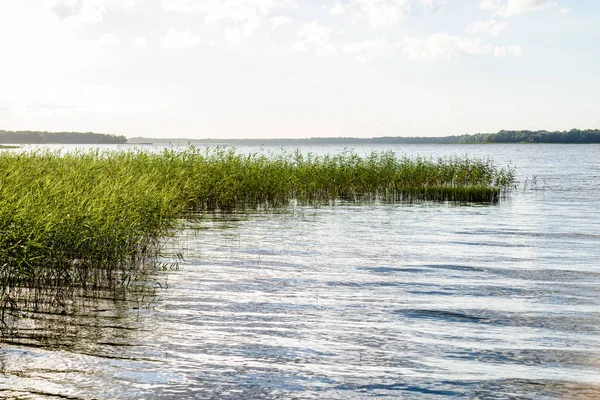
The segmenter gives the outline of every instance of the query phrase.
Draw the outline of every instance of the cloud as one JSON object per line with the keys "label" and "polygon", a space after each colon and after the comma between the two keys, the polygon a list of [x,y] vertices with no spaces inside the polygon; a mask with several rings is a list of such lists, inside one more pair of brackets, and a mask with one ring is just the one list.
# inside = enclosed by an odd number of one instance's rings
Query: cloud
{"label": "cloud", "polygon": [[493,36],[497,36],[502,33],[507,31],[510,29],[510,25],[509,21],[505,21],[499,22],[492,19],[487,21],[476,21],[466,27],[466,31],[471,34],[476,35],[485,34]]}
{"label": "cloud", "polygon": [[133,41],[134,46],[138,49],[145,49],[147,46],[147,38],[144,36],[139,36],[141,37],[136,37]]}
{"label": "cloud", "polygon": [[345,13],[347,7],[341,2],[342,1],[337,0],[330,10],[331,14],[334,15],[340,15],[344,13]]}
{"label": "cloud", "polygon": [[332,15],[340,15],[345,13],[350,10],[354,19],[357,15],[367,19],[368,23],[371,28],[380,28],[394,25],[405,20],[410,14],[413,4],[419,4],[431,11],[436,12],[440,10],[442,5],[449,0],[336,0],[334,4],[329,10]]}
{"label": "cloud", "polygon": [[115,34],[106,34],[104,35],[98,39],[93,40],[88,42],[88,45],[100,47],[112,47],[117,46],[120,44],[120,40],[117,38]]}
{"label": "cloud", "polygon": [[79,15],[83,9],[83,0],[58,0],[51,6],[50,10],[59,17],[63,19],[73,16]]}
{"label": "cloud", "polygon": [[226,28],[225,29],[225,37],[228,43],[233,44],[237,44],[241,42],[242,38],[242,34],[241,30],[237,27],[228,27]]}
{"label": "cloud", "polygon": [[75,107],[66,105],[56,104],[45,102],[15,102],[11,103],[0,103],[0,115],[13,119],[30,121],[33,119],[59,117],[63,118],[71,112],[75,110]]}
{"label": "cloud", "polygon": [[496,10],[500,8],[501,6],[501,1],[503,0],[480,0],[480,8],[486,10]]}
{"label": "cloud", "polygon": [[313,48],[318,55],[327,55],[335,53],[335,47],[331,41],[332,37],[332,28],[321,24],[317,21],[313,21],[303,25],[303,26],[296,31],[296,41],[292,47],[296,51],[305,51],[311,48]]}
{"label": "cloud", "polygon": [[432,11],[436,12],[440,10],[442,4],[446,3],[446,0],[437,0],[439,1],[433,0],[420,0],[420,2]]}
{"label": "cloud", "polygon": [[507,56],[517,56],[521,55],[521,47],[517,45],[507,46],[499,46],[483,42],[478,38],[465,38],[450,35],[445,32],[432,35],[427,38],[417,38],[407,37],[402,44],[402,52],[410,61],[431,63],[441,61],[447,61],[460,59],[465,56],[480,55]]}
{"label": "cloud", "polygon": [[527,12],[535,11],[543,9],[551,5],[555,4],[555,0],[480,0],[480,8],[487,10],[489,10],[498,15],[509,16],[517,16]]}
{"label": "cloud", "polygon": [[508,0],[506,6],[499,13],[509,16],[514,15],[519,15],[526,12],[540,10],[549,6],[554,2],[551,0]]}
{"label": "cloud", "polygon": [[[261,26],[264,20],[269,18],[272,13],[276,8],[289,4],[292,0],[161,0],[162,8],[168,11],[203,15],[204,22],[208,24],[214,24],[225,23],[234,24],[238,30],[235,35],[244,36],[249,36]],[[229,27],[230,34],[233,28]]]}
{"label": "cloud", "polygon": [[365,14],[369,21],[369,25],[373,28],[383,27],[395,24],[405,19],[409,15],[411,6],[411,0],[352,0],[355,5]]}
{"label": "cloud", "polygon": [[161,45],[163,48],[182,49],[180,48],[192,47],[200,44],[202,40],[187,30],[179,30],[171,28],[166,35],[166,36],[161,39]]}
{"label": "cloud", "polygon": [[92,25],[99,23],[111,8],[130,8],[145,0],[50,0],[49,7],[50,11],[61,19],[75,24]]}
{"label": "cloud", "polygon": [[283,26],[288,24],[292,21],[290,17],[284,16],[276,16],[278,17],[271,18],[270,21],[270,29],[275,30]]}
{"label": "cloud", "polygon": [[96,24],[102,20],[105,13],[107,14],[106,1],[102,0],[55,0],[50,7],[50,11],[63,20],[66,20],[72,23],[92,25]]}
{"label": "cloud", "polygon": [[522,49],[520,45],[512,45],[508,46],[495,46],[494,49],[493,55],[498,57],[511,56],[520,56],[522,53]]}
{"label": "cloud", "polygon": [[369,40],[366,41],[351,43],[342,46],[341,51],[347,54],[354,56],[354,62],[364,63],[376,57],[389,57],[393,55],[393,48],[385,38],[381,39]]}

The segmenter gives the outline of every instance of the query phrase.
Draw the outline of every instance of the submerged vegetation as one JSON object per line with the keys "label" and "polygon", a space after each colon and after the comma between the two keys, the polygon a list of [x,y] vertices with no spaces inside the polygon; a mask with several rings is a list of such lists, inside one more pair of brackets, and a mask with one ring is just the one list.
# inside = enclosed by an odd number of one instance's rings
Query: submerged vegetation
{"label": "submerged vegetation", "polygon": [[[338,199],[408,201],[497,202],[513,188],[515,181],[513,168],[498,168],[489,160],[458,158],[433,159],[397,157],[391,152],[375,153],[363,158],[351,152],[323,156],[295,153],[241,155],[232,149],[216,148],[204,150],[191,147],[183,151],[168,149],[161,153],[138,151],[100,151],[64,153],[56,151],[0,152],[0,306],[3,310],[17,305],[32,288],[54,289],[64,287],[99,289],[127,284],[136,271],[158,255],[160,241],[177,231],[185,220],[203,211],[285,206],[291,201],[318,203]],[[54,298],[60,304],[60,295]]]}

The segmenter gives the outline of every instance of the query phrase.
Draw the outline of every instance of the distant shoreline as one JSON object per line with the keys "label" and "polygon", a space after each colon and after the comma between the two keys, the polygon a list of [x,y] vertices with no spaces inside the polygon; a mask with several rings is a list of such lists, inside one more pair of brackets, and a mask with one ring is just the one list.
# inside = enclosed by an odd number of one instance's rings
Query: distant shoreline
{"label": "distant shoreline", "polygon": [[127,137],[110,134],[105,134],[89,132],[59,132],[37,131],[14,131],[0,130],[0,144],[5,145],[40,144],[122,144],[127,143]]}
{"label": "distant shoreline", "polygon": [[496,133],[484,133],[435,137],[395,137],[391,136],[367,138],[339,137],[283,138],[249,139],[222,139],[154,138],[139,137],[129,138],[127,143],[134,144],[187,144],[210,145],[271,145],[275,146],[304,145],[344,145],[367,144],[481,144],[504,143],[544,143],[581,144],[600,143],[600,130],[581,130],[573,129],[569,131],[557,131],[553,132],[543,131],[500,131]]}
{"label": "distant shoreline", "polygon": [[173,144],[223,145],[252,146],[269,145],[273,146],[328,145],[390,144],[481,144],[504,143],[539,143],[562,144],[583,144],[600,143],[600,130],[586,130],[572,129],[568,131],[515,131],[503,130],[496,133],[483,133],[434,137],[411,137],[389,136],[366,138],[340,137],[282,138],[244,139],[222,139],[204,138],[200,139],[180,138],[155,138],[139,137],[127,138],[121,135],[105,134],[86,132],[6,131],[0,129],[0,145],[39,144],[133,144],[140,145]]}

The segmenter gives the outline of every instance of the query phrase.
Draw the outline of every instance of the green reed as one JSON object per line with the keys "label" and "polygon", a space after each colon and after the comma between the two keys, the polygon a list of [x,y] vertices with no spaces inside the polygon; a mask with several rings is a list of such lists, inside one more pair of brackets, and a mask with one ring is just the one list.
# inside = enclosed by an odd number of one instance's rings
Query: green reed
{"label": "green reed", "polygon": [[26,153],[0,151],[0,307],[10,306],[17,288],[89,287],[94,289],[128,283],[134,271],[159,254],[161,240],[177,231],[183,220],[203,211],[285,206],[291,201],[313,204],[337,199],[360,200],[476,202],[494,203],[510,192],[516,182],[513,168],[497,168],[490,159],[444,158],[436,159],[397,157],[391,152],[375,153],[363,158],[351,152],[321,156],[296,152],[242,154],[227,148],[200,149],[191,147],[182,151],[168,149],[161,153],[138,151],[101,151],[83,152],[37,151]]}

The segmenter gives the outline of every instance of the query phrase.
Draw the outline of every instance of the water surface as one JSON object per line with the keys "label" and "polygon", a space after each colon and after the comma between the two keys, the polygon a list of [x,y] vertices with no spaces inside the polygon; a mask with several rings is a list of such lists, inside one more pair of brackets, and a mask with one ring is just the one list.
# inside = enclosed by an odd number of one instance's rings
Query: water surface
{"label": "water surface", "polygon": [[[293,205],[283,210],[224,215],[208,214],[168,243],[169,248],[185,257],[177,270],[159,271],[146,283],[116,297],[99,293],[81,300],[76,314],[35,313],[2,337],[0,348],[0,396],[28,398],[335,398],[435,398],[456,397],[552,399],[557,398],[600,398],[600,145],[413,145],[394,148],[383,146],[354,148],[360,154],[392,148],[398,154],[433,156],[453,155],[490,156],[500,165],[511,163],[517,167],[521,186],[509,200],[495,205],[340,203],[319,207]],[[344,150],[336,147],[303,148],[316,154]],[[270,151],[264,148],[240,148],[244,151]]]}

